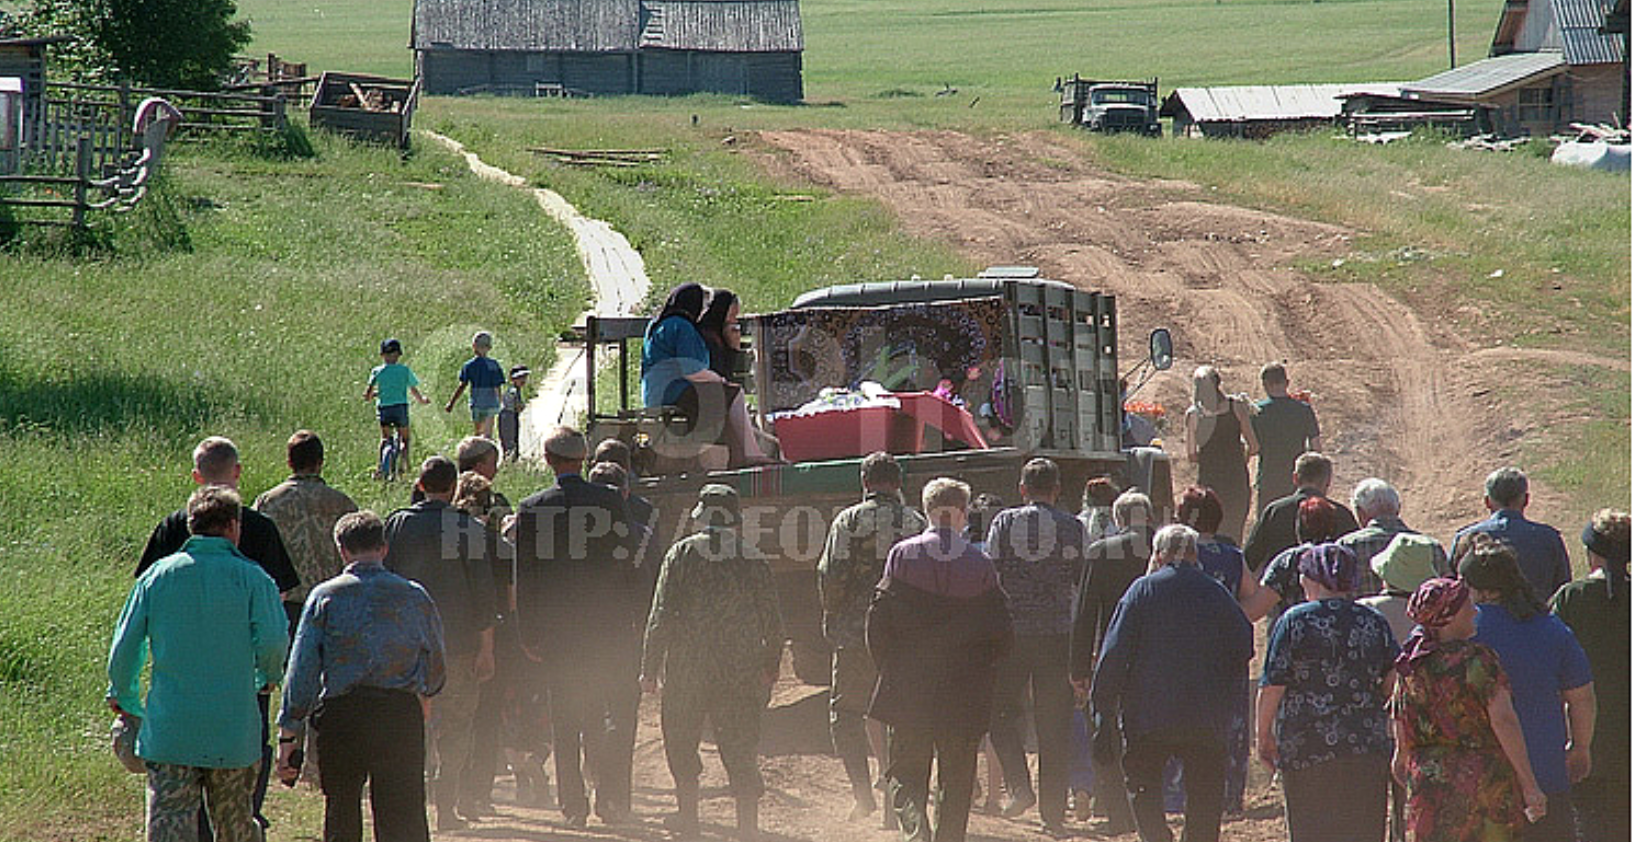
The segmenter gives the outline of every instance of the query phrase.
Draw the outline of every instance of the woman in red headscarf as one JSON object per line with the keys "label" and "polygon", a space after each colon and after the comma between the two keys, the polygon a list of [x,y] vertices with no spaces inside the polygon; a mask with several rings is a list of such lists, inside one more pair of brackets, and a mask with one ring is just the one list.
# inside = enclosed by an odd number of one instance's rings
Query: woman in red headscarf
{"label": "woman in red headscarf", "polygon": [[1407,831],[1409,842],[1509,842],[1518,838],[1525,822],[1543,817],[1547,803],[1533,776],[1505,673],[1494,651],[1473,641],[1477,611],[1466,586],[1460,580],[1443,578],[1426,581],[1409,601],[1408,615],[1418,624],[1396,664],[1398,676],[1390,704],[1396,746],[1391,772],[1407,787]]}

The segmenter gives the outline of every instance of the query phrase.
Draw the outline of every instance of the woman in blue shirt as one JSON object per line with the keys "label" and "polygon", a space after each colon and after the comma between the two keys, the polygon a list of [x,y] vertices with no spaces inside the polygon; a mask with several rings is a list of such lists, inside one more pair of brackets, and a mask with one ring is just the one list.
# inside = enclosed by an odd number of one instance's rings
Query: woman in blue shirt
{"label": "woman in blue shirt", "polygon": [[759,448],[741,390],[711,369],[711,354],[696,325],[706,302],[706,291],[700,284],[687,283],[674,288],[645,332],[641,360],[641,393],[645,407],[676,406],[689,420],[693,439],[721,442],[729,447],[731,468],[770,463]]}
{"label": "woman in blue shirt", "polygon": [[1392,741],[1384,705],[1389,677],[1398,651],[1390,626],[1379,612],[1353,601],[1357,561],[1350,549],[1329,541],[1304,550],[1298,560],[1299,577],[1308,601],[1282,614],[1271,637],[1257,701],[1257,754],[1267,766],[1281,771],[1290,841],[1296,842],[1382,842],[1384,834]]}
{"label": "woman in blue shirt", "polygon": [[1510,684],[1513,702],[1537,787],[1547,796],[1547,814],[1526,829],[1523,842],[1563,841],[1576,838],[1570,789],[1590,774],[1595,715],[1593,675],[1585,652],[1565,624],[1550,614],[1521,569],[1512,546],[1483,534],[1457,564],[1460,577],[1472,590],[1478,609],[1475,640],[1495,650]]}

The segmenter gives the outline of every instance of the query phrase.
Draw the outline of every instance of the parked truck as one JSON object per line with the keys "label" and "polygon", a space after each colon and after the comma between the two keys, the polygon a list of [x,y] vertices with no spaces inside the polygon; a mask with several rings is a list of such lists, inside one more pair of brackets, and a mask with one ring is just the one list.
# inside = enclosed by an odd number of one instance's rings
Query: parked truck
{"label": "parked truck", "polygon": [[1150,136],[1160,136],[1158,79],[1134,81],[1088,80],[1076,75],[1068,79],[1061,79],[1057,87],[1061,94],[1061,121],[1086,128],[1092,131],[1109,133],[1126,132],[1140,133]]}
{"label": "parked truck", "polygon": [[[619,347],[619,408],[598,411],[598,390],[589,388],[586,427],[592,441],[615,437],[633,444],[637,477],[632,488],[656,507],[655,539],[669,544],[694,530],[689,515],[702,484],[721,481],[738,489],[745,511],[742,538],[770,561],[777,577],[797,674],[806,682],[827,682],[830,651],[821,637],[816,567],[831,519],[861,499],[859,462],[869,451],[884,450],[900,455],[906,500],[916,503],[924,483],[938,476],[958,476],[980,492],[1016,502],[1020,468],[1030,457],[1047,456],[1060,464],[1066,508],[1077,508],[1085,480],[1102,475],[1147,492],[1162,506],[1173,497],[1169,458],[1159,448],[1122,446],[1122,379],[1116,359],[1117,316],[1115,298],[1039,277],[1032,267],[990,269],[978,278],[853,284],[820,289],[799,296],[788,309],[742,317],[747,347],[737,379],[753,397],[759,425],[777,435],[788,464],[725,471],[720,445],[693,440],[671,408],[630,407],[630,343],[642,338],[647,319],[590,317],[575,329],[591,360],[610,345]],[[1173,362],[1171,336],[1160,328],[1151,334],[1151,358],[1138,365],[1164,370]]]}

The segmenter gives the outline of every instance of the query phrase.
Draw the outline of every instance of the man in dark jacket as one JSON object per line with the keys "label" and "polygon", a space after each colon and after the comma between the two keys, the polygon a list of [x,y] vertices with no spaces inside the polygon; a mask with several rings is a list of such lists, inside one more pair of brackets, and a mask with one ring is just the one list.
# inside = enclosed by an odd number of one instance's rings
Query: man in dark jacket
{"label": "man in dark jacket", "polygon": [[465,777],[473,747],[474,723],[483,684],[494,674],[494,632],[497,608],[493,575],[495,544],[492,532],[479,521],[449,506],[457,478],[456,465],[444,456],[432,456],[423,462],[416,484],[424,500],[390,515],[384,524],[388,550],[382,564],[389,571],[423,586],[437,608],[444,628],[446,679],[443,689],[432,701],[433,727],[431,737],[438,750],[436,772],[430,780],[439,830],[455,830],[466,826],[456,807],[463,792],[471,790]]}
{"label": "man in dark jacket", "polygon": [[[941,477],[923,487],[923,506],[932,528],[921,535],[901,541],[890,551],[883,578],[867,614],[866,641],[879,673],[869,715],[889,725],[889,792],[906,841],[959,842],[965,838],[979,742],[989,725],[997,666],[1012,647],[1013,632],[995,569],[984,553],[962,538],[970,495],[967,484]],[[939,759],[940,792],[932,824],[927,809],[930,769],[936,753]]]}
{"label": "man in dark jacket", "polygon": [[631,800],[631,753],[611,750],[628,729],[632,695],[637,694],[641,621],[636,596],[639,581],[634,562],[637,551],[624,502],[616,489],[586,481],[580,473],[587,456],[586,438],[572,428],[558,427],[547,434],[545,458],[557,477],[557,484],[522,501],[516,524],[516,545],[519,623],[524,647],[542,663],[550,694],[560,808],[572,826],[584,826],[592,809],[582,772],[582,752],[597,784],[596,812],[608,825],[629,821]]}
{"label": "man in dark jacket", "polygon": [[1257,517],[1244,549],[1246,563],[1255,573],[1259,572],[1281,551],[1299,544],[1298,527],[1298,506],[1310,497],[1322,497],[1333,511],[1334,528],[1330,534],[1343,535],[1356,531],[1360,526],[1348,507],[1327,497],[1333,478],[1333,465],[1329,458],[1319,453],[1305,452],[1295,460],[1293,480],[1298,490],[1265,506]]}
{"label": "man in dark jacket", "polygon": [[[1103,637],[1119,601],[1133,582],[1145,574],[1150,561],[1154,524],[1152,503],[1147,496],[1137,491],[1127,491],[1112,503],[1112,513],[1119,530],[1117,534],[1092,542],[1075,601],[1069,653],[1069,677],[1078,695],[1085,700],[1090,692],[1093,668]],[[1110,817],[1110,832],[1131,832],[1131,815],[1117,757],[1094,757],[1095,776],[1094,812]],[[1114,730],[1102,732],[1106,739],[1116,736]]]}
{"label": "man in dark jacket", "polygon": [[1152,564],[1156,571],[1136,581],[1118,603],[1093,677],[1092,698],[1104,725],[1119,721],[1125,746],[1121,760],[1132,809],[1142,842],[1173,842],[1163,809],[1163,769],[1170,757],[1179,757],[1183,763],[1187,804],[1184,839],[1188,842],[1217,842],[1224,800],[1226,757],[1224,739],[1234,695],[1245,692],[1246,665],[1253,653],[1252,628],[1233,596],[1197,566],[1195,530],[1177,523],[1159,529],[1154,540]]}
{"label": "man in dark jacket", "polygon": [[[1087,542],[1085,528],[1075,516],[1054,506],[1060,491],[1059,466],[1045,458],[1033,458],[1023,466],[1018,489],[1026,504],[1000,512],[991,523],[986,544],[996,566],[1013,624],[1016,645],[999,670],[991,736],[1011,794],[1002,811],[1004,817],[1019,816],[1036,802],[1045,830],[1055,836],[1063,833],[1067,791],[1069,726],[1074,704],[1067,663],[1068,644],[1076,582],[1083,569]],[[1033,798],[1022,731],[1027,684],[1030,690],[1037,736],[1039,798]]]}

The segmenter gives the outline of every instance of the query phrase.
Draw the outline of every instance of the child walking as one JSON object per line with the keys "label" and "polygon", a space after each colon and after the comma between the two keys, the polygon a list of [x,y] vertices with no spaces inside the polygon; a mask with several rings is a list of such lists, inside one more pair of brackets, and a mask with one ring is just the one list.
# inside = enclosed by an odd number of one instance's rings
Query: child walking
{"label": "child walking", "polygon": [[494,439],[493,427],[495,419],[501,410],[501,392],[506,380],[500,365],[488,356],[493,345],[493,336],[487,331],[479,331],[472,337],[473,358],[464,364],[460,372],[458,386],[444,408],[447,413],[452,411],[457,400],[470,386],[469,405],[475,436]]}
{"label": "child walking", "polygon": [[517,461],[519,454],[518,448],[519,444],[520,416],[525,404],[524,392],[530,372],[529,367],[522,365],[513,365],[508,373],[510,383],[503,393],[501,400],[501,409],[498,419],[498,431],[502,450],[505,458],[511,461]]}

